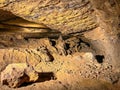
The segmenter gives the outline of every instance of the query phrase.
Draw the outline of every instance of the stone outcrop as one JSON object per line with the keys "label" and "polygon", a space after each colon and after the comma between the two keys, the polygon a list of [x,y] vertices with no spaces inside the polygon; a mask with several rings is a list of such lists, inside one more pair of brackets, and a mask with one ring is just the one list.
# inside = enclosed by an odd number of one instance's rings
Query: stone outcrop
{"label": "stone outcrop", "polygon": [[35,70],[31,67],[27,66],[27,64],[25,63],[13,63],[15,64],[10,64],[6,67],[4,71],[1,72],[1,83],[4,85],[8,85],[9,87],[13,87],[13,88],[21,86],[23,83],[28,83],[37,81],[39,78],[38,73],[34,71]]}

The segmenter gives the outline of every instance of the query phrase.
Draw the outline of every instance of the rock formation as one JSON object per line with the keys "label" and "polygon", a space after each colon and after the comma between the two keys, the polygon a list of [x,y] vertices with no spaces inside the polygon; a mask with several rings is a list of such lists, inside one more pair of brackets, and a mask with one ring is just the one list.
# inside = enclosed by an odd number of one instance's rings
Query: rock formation
{"label": "rock formation", "polygon": [[[75,84],[77,81],[74,76],[79,77],[93,79],[101,80],[109,82],[113,84],[114,83],[119,82],[120,68],[120,48],[119,50],[120,42],[120,1],[118,0],[59,0],[4,0],[0,0],[0,71],[3,71],[8,64],[15,63],[24,63],[27,59],[29,64],[39,73],[45,73],[45,76],[49,77],[49,80],[51,80],[51,72],[55,74],[57,79],[62,81],[55,84],[59,83],[64,86],[61,82],[68,85],[65,79],[70,79],[66,78],[62,79],[60,75],[67,77],[74,77],[74,80],[71,79],[71,83],[74,81],[75,86],[79,84]],[[67,85],[69,87],[64,87],[66,89],[74,86]]]}
{"label": "rock formation", "polygon": [[38,73],[34,71],[34,69],[33,68],[28,66],[28,68],[26,63],[17,63],[19,64],[15,63],[17,64],[11,64],[7,66],[5,70],[1,73],[1,83],[4,85],[9,85],[9,87],[15,87],[13,88],[18,87],[21,85],[26,82],[34,82],[38,80],[39,78]]}
{"label": "rock formation", "polygon": [[90,39],[91,43],[96,50],[100,53],[97,54],[102,54],[105,56],[106,60],[108,60],[112,63],[114,63],[114,66],[119,66],[119,50],[115,48],[119,46],[119,39],[117,35],[119,34],[119,0],[104,0],[100,1],[94,0],[91,1],[87,0],[62,0],[43,0],[45,1],[39,0],[23,0],[19,1],[15,0],[2,0],[0,3],[0,7],[2,10],[11,12],[15,15],[23,18],[29,21],[35,22],[46,26],[47,27],[51,28],[50,29],[58,31],[66,35],[67,34],[72,34],[77,33],[81,34],[82,33],[85,38]]}

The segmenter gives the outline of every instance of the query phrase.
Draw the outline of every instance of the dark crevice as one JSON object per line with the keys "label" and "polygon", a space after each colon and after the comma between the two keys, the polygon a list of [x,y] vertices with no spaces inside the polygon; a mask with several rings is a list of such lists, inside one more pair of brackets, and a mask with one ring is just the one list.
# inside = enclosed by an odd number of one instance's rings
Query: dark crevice
{"label": "dark crevice", "polygon": [[[51,80],[56,80],[56,78],[53,72],[41,72],[43,73],[39,73],[39,78],[36,82],[37,84],[37,82],[43,82]],[[20,87],[23,87],[31,85],[34,83],[35,83],[35,82],[27,82],[23,83]]]}
{"label": "dark crevice", "polygon": [[95,57],[98,63],[103,63],[104,57],[105,59],[104,55],[96,55]]}
{"label": "dark crevice", "polygon": [[50,40],[51,44],[51,45],[55,47],[56,43],[56,41],[54,40]]}
{"label": "dark crevice", "polygon": [[68,50],[69,50],[70,46],[70,44],[66,43],[66,45],[65,49]]}
{"label": "dark crevice", "polygon": [[56,80],[56,78],[53,72],[41,72],[43,73],[39,73],[39,78],[37,82],[42,82],[52,80]]}

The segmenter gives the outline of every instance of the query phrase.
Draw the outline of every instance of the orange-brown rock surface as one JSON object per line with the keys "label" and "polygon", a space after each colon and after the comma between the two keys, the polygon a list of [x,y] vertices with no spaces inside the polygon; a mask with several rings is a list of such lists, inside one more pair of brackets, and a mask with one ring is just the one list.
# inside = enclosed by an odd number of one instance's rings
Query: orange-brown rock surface
{"label": "orange-brown rock surface", "polygon": [[[95,48],[100,48],[100,50],[96,49],[99,51],[99,54],[105,54],[106,58],[116,65],[114,66],[120,66],[118,65],[117,65],[119,61],[118,57],[120,56],[118,53],[119,53],[119,50],[114,47],[119,47],[119,39],[117,35],[119,34],[119,0],[104,0],[100,1],[94,0],[91,1],[87,0],[53,0],[43,0],[45,1],[39,0],[23,0],[19,1],[15,0],[2,0],[0,3],[0,8],[5,11],[11,12],[15,15],[23,18],[30,21],[38,23],[44,25],[49,28],[60,32],[64,34],[71,34],[78,33],[81,34],[82,32],[85,37],[86,38],[91,40],[91,42]],[[3,20],[2,24],[6,23]]]}
{"label": "orange-brown rock surface", "polygon": [[[120,1],[118,0],[58,0],[0,0],[0,71],[3,72],[7,66],[12,63],[18,63],[16,64],[25,63],[27,59],[29,65],[32,66],[37,73],[40,73],[39,78],[40,76],[41,80],[39,80],[35,83],[23,83],[18,90],[30,89],[41,90],[54,90],[52,89],[63,90],[107,90],[112,89],[119,90],[120,82],[119,80],[120,76],[120,47],[119,49],[120,43]],[[2,85],[0,89],[5,90],[11,89]],[[19,70],[19,66],[15,68]],[[29,85],[25,87],[24,85]],[[88,81],[92,83],[88,83]]]}
{"label": "orange-brown rock surface", "polygon": [[29,65],[28,67],[26,63],[13,63],[15,64],[11,64],[7,66],[5,70],[1,73],[1,83],[4,85],[9,85],[9,87],[14,87],[12,88],[18,87],[24,83],[27,82],[34,82],[38,80],[39,78],[37,71],[36,73],[35,70],[31,67]]}

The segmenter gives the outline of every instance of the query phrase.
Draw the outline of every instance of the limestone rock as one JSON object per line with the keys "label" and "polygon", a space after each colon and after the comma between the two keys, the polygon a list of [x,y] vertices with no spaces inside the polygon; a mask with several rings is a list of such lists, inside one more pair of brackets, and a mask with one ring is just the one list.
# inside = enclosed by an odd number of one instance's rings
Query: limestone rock
{"label": "limestone rock", "polygon": [[94,57],[93,53],[89,52],[80,52],[82,53],[76,52],[78,53],[74,53],[72,58],[75,60],[83,60],[87,62],[94,62],[95,61],[95,57]]}
{"label": "limestone rock", "polygon": [[[43,33],[42,37],[45,36],[49,37],[49,35],[51,36],[55,35],[59,32],[60,33],[64,35],[73,34],[82,34],[85,38],[89,39],[91,44],[93,45],[92,48],[99,54],[104,54],[104,56],[108,59],[105,59],[112,62],[110,63],[113,63],[115,67],[120,67],[120,63],[119,61],[120,57],[119,53],[120,49],[116,49],[117,46],[119,48],[120,43],[119,39],[120,27],[119,29],[120,22],[119,18],[120,14],[119,12],[120,6],[120,1],[118,0],[104,0],[100,1],[96,0],[43,0],[1,0],[0,3],[0,8],[1,10],[10,12],[16,16],[20,17],[26,20],[34,22],[49,28],[49,33]],[[34,31],[33,29],[29,30],[22,27],[20,27],[19,30],[24,31],[30,32]],[[57,33],[50,33],[54,29]],[[17,29],[12,27],[11,30],[14,29],[15,32],[16,30]],[[9,24],[12,22],[7,22],[5,23]],[[37,36],[39,37],[42,35],[38,34]],[[4,25],[2,29],[4,29],[5,25]],[[38,30],[34,32],[38,32],[40,30]],[[8,27],[7,30],[9,31]],[[30,37],[32,36],[27,35]],[[20,25],[22,24],[17,24]]]}
{"label": "limestone rock", "polygon": [[93,54],[90,52],[88,52],[84,54],[83,57],[85,60],[92,61],[95,59]]}
{"label": "limestone rock", "polygon": [[[119,49],[120,43],[120,0],[0,0],[0,47],[4,48],[5,52],[0,49],[0,66],[0,70],[3,70],[5,66],[11,63],[16,62],[24,62],[27,56],[29,57],[28,60],[29,65],[24,68],[24,64],[20,69],[17,65],[15,69],[8,70],[10,69],[6,69],[0,74],[2,75],[1,80],[2,84],[6,84],[6,81],[10,87],[16,87],[20,86],[23,82],[35,82],[38,78],[38,74],[34,71],[42,72],[41,77],[49,78],[50,82],[41,83],[37,86],[44,87],[43,89],[37,87],[38,90],[53,90],[57,86],[56,81],[65,88],[56,88],[59,90],[69,89],[76,90],[83,89],[81,90],[91,89],[112,90],[109,88],[103,89],[106,87],[110,87],[110,85],[103,84],[98,87],[94,88],[96,84],[87,82],[89,80],[83,80],[88,83],[84,85],[78,81],[82,79],[81,78],[102,80],[108,82],[116,84],[120,79],[120,72],[116,72],[115,70],[120,68],[120,47]],[[56,75],[57,80],[56,80],[52,80],[55,83],[51,83],[51,79],[49,72],[57,74]],[[97,58],[93,56],[96,55],[104,57],[100,62],[94,62]],[[44,37],[54,40],[52,46],[49,42],[49,40],[40,40]],[[56,40],[60,34],[63,36],[63,39]],[[70,37],[74,37],[78,36],[79,38],[75,38],[67,40]],[[33,89],[36,90],[36,88],[30,86],[29,90]],[[6,35],[11,32],[16,35]],[[7,50],[8,47],[12,47],[13,49]],[[28,89],[28,87],[24,88],[21,88],[21,90]],[[46,89],[46,87],[52,87],[52,89]],[[55,30],[55,33],[51,32]],[[28,67],[30,65],[33,67]],[[20,37],[18,34],[19,31]],[[96,82],[100,83],[99,81]],[[91,86],[88,85],[91,84]]]}
{"label": "limestone rock", "polygon": [[0,1],[0,8],[11,12],[18,16],[25,18],[27,20],[35,22],[44,24],[45,25],[54,30],[57,30],[63,33],[71,33],[83,31],[92,29],[96,27],[97,25],[96,21],[95,23],[95,18],[91,4],[89,0],[55,0],[43,0],[45,1],[39,0],[19,0],[21,1],[15,0],[4,0]]}
{"label": "limestone rock", "polygon": [[26,63],[16,63],[12,64],[9,64],[4,71],[1,72],[1,83],[4,85],[8,85],[10,87],[14,87],[12,88],[18,87],[24,83],[27,82],[36,82],[34,81],[38,80],[38,73],[33,70],[32,68],[28,67],[27,67]]}

